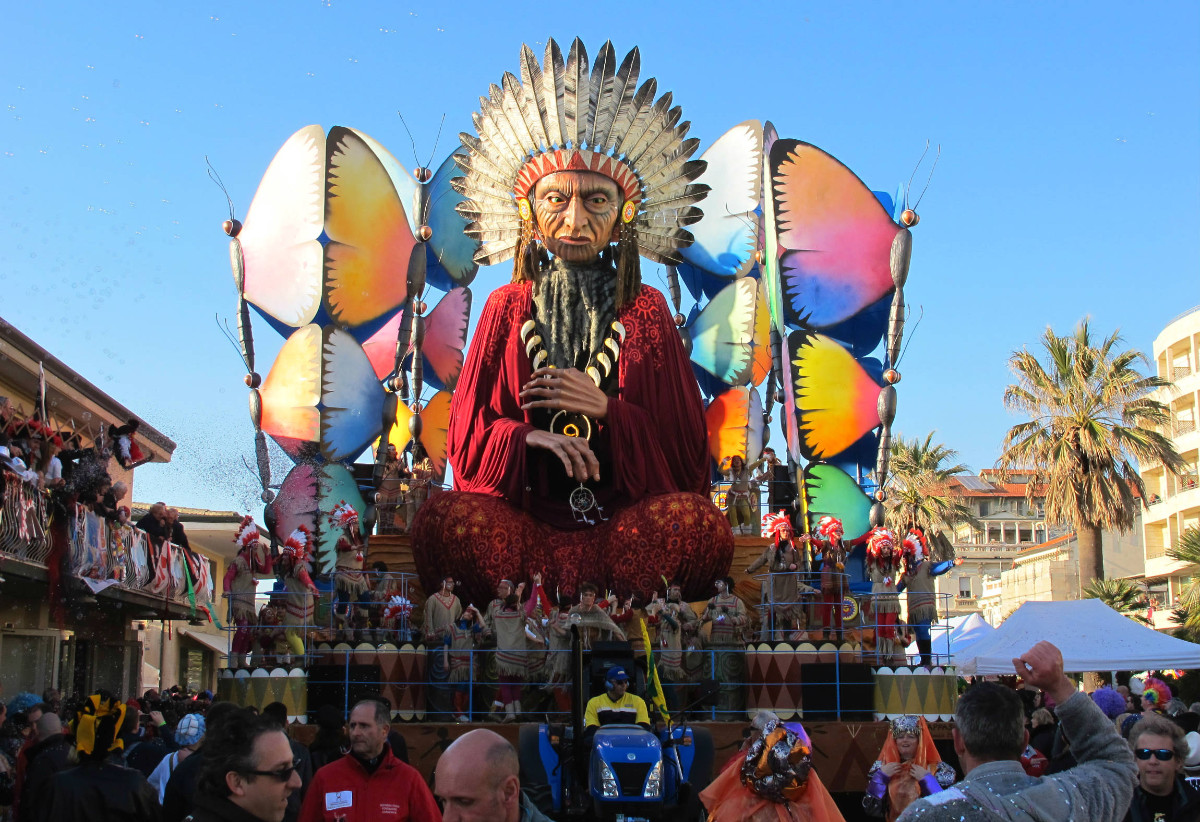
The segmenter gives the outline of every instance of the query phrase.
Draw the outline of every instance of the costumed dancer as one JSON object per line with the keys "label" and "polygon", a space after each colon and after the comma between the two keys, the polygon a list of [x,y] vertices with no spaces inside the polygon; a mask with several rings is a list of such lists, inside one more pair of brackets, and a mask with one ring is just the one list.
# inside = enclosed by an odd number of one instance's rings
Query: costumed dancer
{"label": "costumed dancer", "polygon": [[554,604],[547,621],[546,631],[549,642],[549,654],[546,690],[550,691],[554,699],[557,710],[562,713],[569,713],[571,709],[571,645],[570,616],[571,606],[570,597],[565,594],[557,594],[552,597]]}
{"label": "costumed dancer", "polygon": [[315,607],[315,598],[320,594],[310,575],[311,567],[310,561],[311,531],[303,523],[286,539],[278,563],[278,569],[287,597],[283,621],[287,644],[292,656],[292,665],[302,661],[305,653],[305,638],[308,626],[312,624]]}
{"label": "costumed dancer", "polygon": [[843,822],[844,818],[813,768],[811,740],[799,722],[780,722],[774,713],[764,710],[755,715],[748,740],[699,796],[712,822]]}
{"label": "costumed dancer", "polygon": [[733,593],[734,582],[730,576],[715,580],[716,595],[708,600],[701,618],[701,624],[711,623],[709,645],[713,652],[713,677],[722,683],[718,700],[718,711],[739,711],[744,709],[745,696],[743,687],[745,676],[745,630],[749,620],[745,606],[740,597]]}
{"label": "costumed dancer", "polygon": [[937,751],[924,718],[918,715],[904,715],[891,720],[891,732],[868,774],[869,783],[863,801],[863,808],[870,815],[894,822],[911,803],[918,798],[941,792],[952,785],[957,779],[954,768],[942,761]]}
{"label": "costumed dancer", "polygon": [[422,632],[427,653],[427,672],[431,688],[428,693],[430,710],[436,712],[446,710],[448,706],[444,704],[444,686],[449,680],[449,658],[446,651],[451,642],[450,629],[463,613],[463,606],[459,597],[455,595],[455,581],[452,575],[446,575],[442,581],[441,588],[425,601],[422,625]]}
{"label": "costumed dancer", "polygon": [[934,564],[930,561],[927,540],[922,529],[915,527],[909,530],[903,542],[904,556],[904,571],[897,588],[907,591],[907,621],[914,631],[920,656],[920,664],[929,668],[932,663],[931,625],[937,619],[936,590],[935,578],[945,573],[962,561],[949,560]]}
{"label": "costumed dancer", "polygon": [[258,643],[258,651],[252,654],[251,663],[252,667],[268,667],[279,663],[286,654],[288,646],[283,623],[286,606],[283,595],[272,594],[268,602],[259,610],[257,627],[254,633]]}
{"label": "costumed dancer", "polygon": [[494,637],[496,644],[495,657],[497,676],[499,681],[498,694],[494,701],[489,718],[493,721],[515,722],[521,711],[521,692],[527,677],[527,640],[526,629],[533,606],[533,598],[522,607],[520,597],[526,585],[522,582],[514,588],[512,581],[503,578],[497,586],[497,597],[490,603],[484,616],[485,631],[487,636]]}
{"label": "costumed dancer", "polygon": [[352,505],[342,499],[328,515],[329,525],[342,531],[336,543],[336,557],[334,575],[335,599],[334,616],[344,631],[355,623],[357,612],[365,610],[365,596],[369,587],[364,570],[364,543],[360,528],[359,512]]}
{"label": "costumed dancer", "polygon": [[140,421],[132,417],[125,425],[110,429],[109,434],[112,440],[111,452],[123,469],[128,469],[141,463],[144,459],[144,455],[134,438],[140,426]]}
{"label": "costumed dancer", "polygon": [[245,515],[233,540],[238,546],[237,555],[228,567],[224,579],[224,589],[229,599],[231,620],[237,627],[231,643],[229,667],[236,668],[246,665],[246,655],[253,650],[255,610],[256,574],[269,574],[271,570],[271,559],[260,542],[258,529],[251,515]]}
{"label": "costumed dancer", "polygon": [[[612,619],[605,608],[597,603],[598,587],[591,583],[584,583],[580,590],[580,603],[570,610],[570,616],[577,616],[582,646],[584,652],[590,652],[593,641],[600,639],[602,632],[606,638],[618,637],[621,641],[628,639],[625,633]],[[609,603],[605,599],[604,606]]]}
{"label": "costumed dancer", "polygon": [[449,626],[447,634],[448,641],[446,646],[448,677],[453,694],[454,717],[456,722],[464,723],[470,721],[469,698],[470,683],[474,680],[474,649],[485,628],[483,617],[474,606],[470,605]]}
{"label": "costumed dancer", "polygon": [[728,466],[725,470],[726,479],[730,482],[726,497],[726,513],[735,535],[752,535],[754,518],[751,503],[753,472],[764,463],[762,458],[748,466],[739,454],[726,458]]}
{"label": "costumed dancer", "polygon": [[680,702],[678,691],[687,677],[684,665],[684,647],[686,642],[693,641],[701,622],[690,604],[682,600],[682,587],[676,580],[667,587],[665,598],[658,599],[647,608],[650,623],[657,628],[655,660],[668,702],[668,707],[674,710]]}
{"label": "costumed dancer", "polygon": [[[816,590],[800,582],[796,572],[800,569],[801,556],[796,544],[791,522],[786,512],[764,514],[762,521],[762,535],[773,542],[765,547],[762,555],[745,569],[748,575],[765,566],[770,573],[769,585],[764,584],[762,599],[768,603],[767,616],[763,626],[764,639],[773,640],[778,639],[777,632],[799,626],[799,616],[802,612],[799,600],[801,592],[815,594]],[[808,537],[801,537],[805,542]]]}
{"label": "costumed dancer", "polygon": [[814,532],[814,538],[820,542],[821,550],[821,573],[820,580],[822,621],[825,639],[834,638],[839,645],[843,638],[843,618],[842,605],[845,595],[844,563],[846,555],[846,551],[842,541],[844,534],[842,522],[833,516],[826,515],[821,517]]}
{"label": "costumed dancer", "polygon": [[896,545],[892,532],[886,528],[876,527],[868,534],[866,556],[866,573],[872,584],[872,605],[875,623],[876,655],[880,664],[887,665],[900,649],[897,645],[897,621],[900,607],[897,583],[901,569],[903,549]]}

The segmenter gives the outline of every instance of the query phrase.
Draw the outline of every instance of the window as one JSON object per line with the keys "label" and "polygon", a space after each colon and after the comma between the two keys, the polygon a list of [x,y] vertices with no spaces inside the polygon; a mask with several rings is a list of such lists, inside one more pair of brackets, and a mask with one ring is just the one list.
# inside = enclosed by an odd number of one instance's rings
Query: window
{"label": "window", "polygon": [[959,598],[972,598],[972,590],[971,579],[968,577],[959,577]]}
{"label": "window", "polygon": [[979,501],[979,516],[984,517],[988,515],[989,511],[989,501],[985,499]]}

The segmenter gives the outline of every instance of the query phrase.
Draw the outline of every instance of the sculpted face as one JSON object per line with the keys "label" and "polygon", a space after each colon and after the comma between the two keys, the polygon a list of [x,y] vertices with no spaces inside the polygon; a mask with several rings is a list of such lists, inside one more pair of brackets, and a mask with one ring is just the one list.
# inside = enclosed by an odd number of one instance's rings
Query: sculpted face
{"label": "sculpted face", "polygon": [[536,225],[550,253],[568,262],[585,263],[596,259],[605,246],[614,239],[621,203],[617,185],[609,178],[595,172],[565,171],[548,175],[537,182],[532,203]]}

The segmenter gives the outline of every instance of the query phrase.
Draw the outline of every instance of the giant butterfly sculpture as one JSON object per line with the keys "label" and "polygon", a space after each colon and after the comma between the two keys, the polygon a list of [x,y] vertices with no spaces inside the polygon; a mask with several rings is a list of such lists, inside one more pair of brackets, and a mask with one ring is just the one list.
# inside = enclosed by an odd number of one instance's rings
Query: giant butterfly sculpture
{"label": "giant butterfly sculpture", "polygon": [[[886,474],[898,374],[894,367],[899,354],[904,318],[903,286],[907,275],[915,213],[907,210],[895,221],[890,198],[872,192],[852,171],[821,149],[798,140],[778,138],[772,125],[749,120],[731,129],[706,151],[707,171],[696,181],[710,186],[702,220],[691,227],[697,242],[683,252],[686,263],[668,271],[672,298],[679,312],[681,281],[697,302],[689,317],[675,316],[708,403],[709,444],[714,466],[733,454],[754,462],[770,434],[766,425],[778,392],[788,457],[810,527],[821,515],[832,514],[843,520],[847,540],[857,539],[882,520],[882,480]],[[766,408],[758,388],[766,382]],[[883,341],[882,359],[872,355]]]}
{"label": "giant butterfly sculpture", "polygon": [[[239,298],[239,349],[246,366],[258,469],[269,527],[280,542],[301,523],[317,534],[316,569],[329,572],[334,565],[337,534],[329,531],[327,514],[342,500],[350,501],[365,523],[367,506],[347,465],[379,439],[377,473],[389,441],[402,448],[411,440],[419,442],[432,459],[438,479],[444,474],[448,396],[462,367],[477,243],[463,233],[464,222],[454,209],[462,199],[448,184],[458,170],[452,155],[435,171],[419,167],[412,175],[377,141],[353,128],[312,126],[299,130],[288,139],[268,167],[242,226],[232,215],[224,226],[231,239],[231,260]],[[250,307],[286,339],[265,380],[256,373]],[[266,440],[268,435],[295,463],[276,491],[272,485]],[[430,312],[425,301],[429,287],[446,293]],[[437,393],[425,398],[426,383]]]}

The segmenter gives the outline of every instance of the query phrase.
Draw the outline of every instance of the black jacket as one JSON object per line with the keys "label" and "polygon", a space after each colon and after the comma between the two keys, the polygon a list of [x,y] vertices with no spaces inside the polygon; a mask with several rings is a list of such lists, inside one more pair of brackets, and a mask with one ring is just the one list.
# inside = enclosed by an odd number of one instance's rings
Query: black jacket
{"label": "black jacket", "polygon": [[[1171,817],[1172,822],[1195,822],[1200,819],[1200,792],[1181,778],[1176,780],[1176,787],[1173,797],[1174,801],[1172,806]],[[1145,802],[1145,795],[1139,784],[1135,789],[1130,808],[1125,818],[1125,822],[1152,822],[1153,818],[1148,809]]]}
{"label": "black jacket", "polygon": [[80,766],[56,773],[51,779],[35,818],[41,822],[61,822],[66,819],[75,822],[161,822],[161,812],[156,793],[140,773],[108,761],[88,761]]}
{"label": "black jacket", "polygon": [[18,822],[31,822],[36,819],[36,809],[49,799],[45,794],[47,786],[54,775],[71,767],[71,755],[73,748],[70,738],[65,734],[58,734],[33,745],[27,755],[27,763],[19,807]]}
{"label": "black jacket", "polygon": [[198,776],[205,759],[203,745],[198,750],[178,765],[171,774],[164,791],[163,806],[163,818],[165,822],[181,822],[192,812]]}
{"label": "black jacket", "polygon": [[193,822],[262,822],[259,818],[238,806],[226,798],[213,797],[206,794],[197,794],[195,798],[195,807],[189,819]]}

